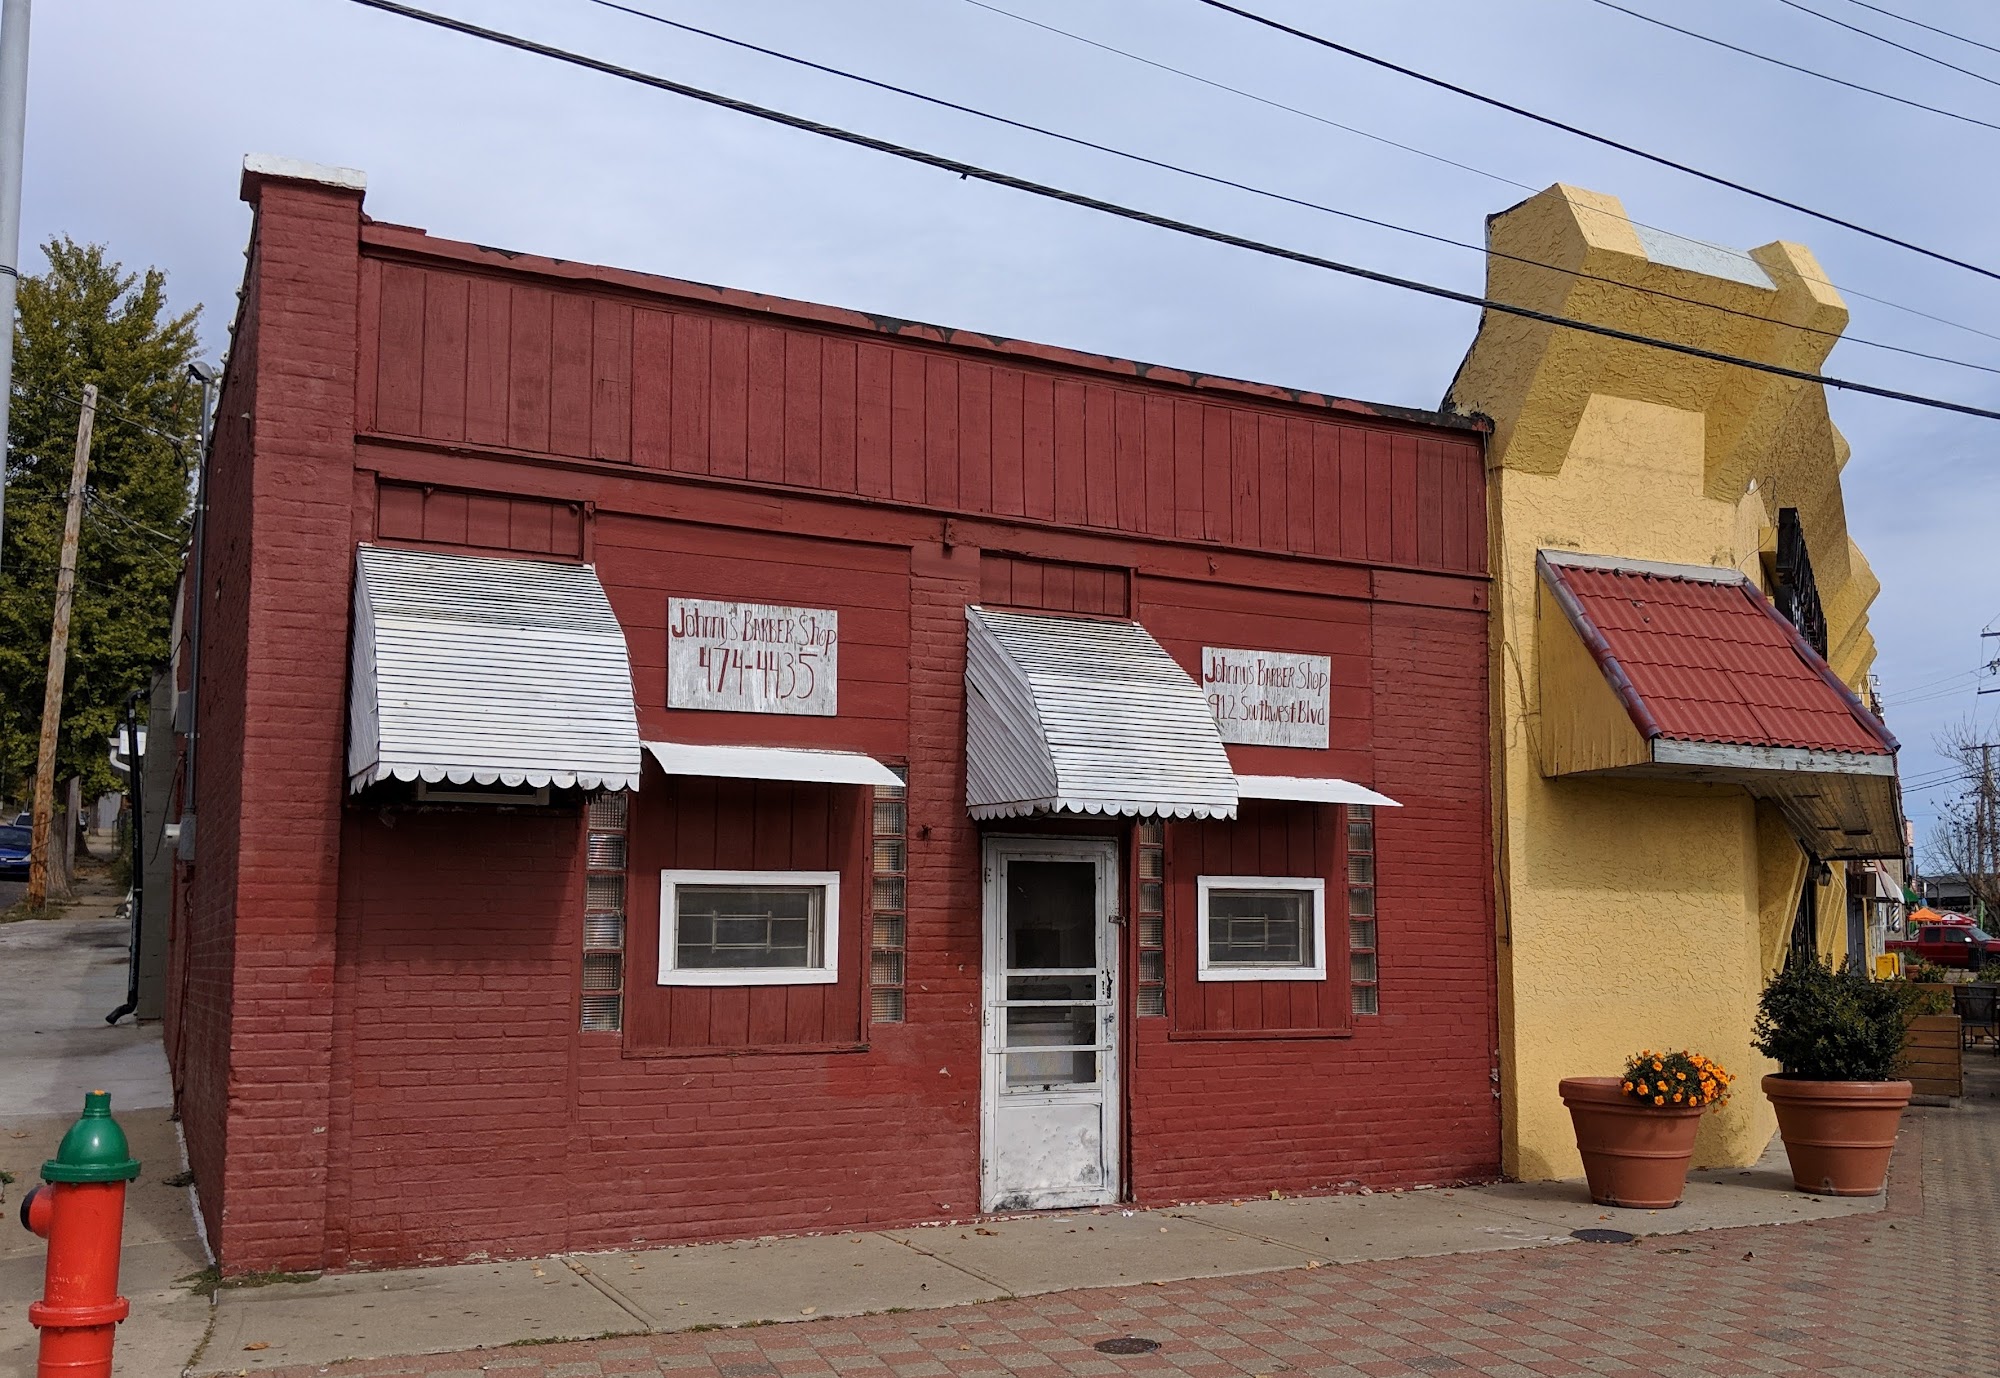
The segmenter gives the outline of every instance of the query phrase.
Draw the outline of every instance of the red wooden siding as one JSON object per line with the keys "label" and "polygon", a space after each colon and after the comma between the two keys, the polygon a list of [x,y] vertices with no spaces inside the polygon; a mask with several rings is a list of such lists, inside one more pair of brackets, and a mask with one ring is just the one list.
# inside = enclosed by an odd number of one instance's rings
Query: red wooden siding
{"label": "red wooden siding", "polygon": [[[908,548],[818,540],[766,531],[748,531],[599,514],[593,536],[593,560],[627,637],[642,738],[701,743],[819,746],[899,757],[905,750],[909,708],[910,651],[909,618],[910,553]],[[669,599],[676,596],[833,609],[839,614],[838,716],[820,717],[669,709],[666,676]]]}
{"label": "red wooden siding", "polygon": [[398,483],[384,481],[377,486],[376,536],[385,540],[402,540],[466,549],[581,559],[584,552],[584,514],[582,504]]}
{"label": "red wooden siding", "polygon": [[[1334,806],[1245,800],[1236,822],[1194,821],[1170,824],[1166,834],[1168,1007],[1176,1037],[1298,1037],[1344,1032],[1351,1023],[1351,999],[1346,968],[1347,934],[1337,810]],[[1326,978],[1318,981],[1199,981],[1197,880],[1200,876],[1316,877],[1326,882]]]}
{"label": "red wooden siding", "polygon": [[986,550],[981,557],[981,600],[988,605],[1122,617],[1130,612],[1130,573],[1127,569],[1038,559]]}
{"label": "red wooden siding", "polygon": [[[1329,661],[1329,747],[1325,750],[1234,744],[1227,749],[1239,773],[1340,777],[1371,784],[1374,775],[1371,753],[1376,731],[1371,702],[1369,603],[1361,600],[1308,595],[1185,580],[1141,578],[1138,589],[1138,617],[1174,659],[1199,682],[1202,674],[1201,652],[1204,646],[1326,655]],[[1451,652],[1467,658],[1467,673],[1479,670],[1473,647],[1453,647]]]}
{"label": "red wooden siding", "polygon": [[362,288],[380,322],[358,424],[367,433],[624,462],[672,472],[880,498],[937,509],[1457,573],[1485,570],[1480,438],[1137,379],[1093,377],[941,345],[675,302],[672,307],[431,266],[370,259]]}
{"label": "red wooden siding", "polygon": [[[644,788],[632,796],[628,867],[625,1049],[634,1054],[854,1046],[861,1040],[863,996],[867,986],[864,897],[869,881],[863,795],[859,787],[663,776],[649,770]],[[679,868],[745,870],[812,870],[841,872],[837,982],[832,984],[700,987],[659,985],[656,980],[662,927],[660,870]]]}

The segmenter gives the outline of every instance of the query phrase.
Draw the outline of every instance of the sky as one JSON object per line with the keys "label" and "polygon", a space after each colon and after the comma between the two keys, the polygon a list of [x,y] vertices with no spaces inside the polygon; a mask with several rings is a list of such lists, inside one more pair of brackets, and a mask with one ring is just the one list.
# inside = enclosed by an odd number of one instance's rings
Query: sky
{"label": "sky", "polygon": [[[161,266],[175,303],[204,303],[206,347],[223,350],[250,224],[237,191],[242,155],[261,151],[365,170],[370,215],[460,239],[704,281],[1384,403],[1435,408],[1477,326],[1474,310],[1029,198],[333,0],[43,0],[34,16],[21,266],[39,272],[38,244],[55,233],[106,244],[128,267]],[[638,8],[1030,122],[1477,246],[1485,217],[1558,180],[1617,195],[1637,221],[1743,249],[1781,238],[1807,243],[1849,300],[1851,334],[2000,370],[2000,284],[1390,74],[1185,0],[628,0]],[[1906,107],[1662,31],[1596,0],[1242,0],[1249,9],[1960,259],[2000,267],[1999,130]],[[1999,653],[2000,569],[2000,423],[1835,392],[1829,406],[1854,450],[1844,478],[1850,528],[1884,585],[1872,612],[1880,692],[1903,751],[1906,806],[1921,835],[1956,788],[1932,744],[1941,728],[1970,716],[2000,739],[2000,678],[1976,673]],[[793,67],[580,0],[430,0],[426,7],[799,114],[1205,224],[1471,292],[1482,287],[1481,254],[1173,176]],[[1789,61],[2000,126],[2000,13],[1976,0],[1870,0],[1991,47],[1930,34],[1848,0],[1623,0],[1621,4]],[[1875,350],[1847,340],[1826,372],[2000,410],[2000,375]],[[1318,116],[1278,110],[1034,26],[1035,20]],[[1968,76],[1836,27],[1810,9],[1978,72]]]}

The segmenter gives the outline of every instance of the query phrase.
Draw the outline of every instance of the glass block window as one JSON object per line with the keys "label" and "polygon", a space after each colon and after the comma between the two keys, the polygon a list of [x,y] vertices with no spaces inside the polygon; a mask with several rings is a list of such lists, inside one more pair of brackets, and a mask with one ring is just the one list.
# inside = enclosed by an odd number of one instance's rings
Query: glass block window
{"label": "glass block window", "polygon": [[1375,815],[1373,805],[1354,804],[1345,807],[1345,853],[1350,975],[1353,1012],[1358,1015],[1379,1014],[1378,976],[1379,970],[1376,895]]}
{"label": "glass block window", "polygon": [[661,873],[662,932],[658,980],[661,985],[707,985],[832,984],[837,978],[839,882],[838,872],[667,870]]}
{"label": "glass block window", "polygon": [[586,807],[586,867],[584,909],[581,1026],[585,1031],[619,1031],[622,1026],[622,994],[624,970],[626,876],[624,870],[628,798],[623,791],[601,793],[591,798]]}
{"label": "glass block window", "polygon": [[1324,880],[1317,877],[1268,877],[1198,876],[1198,979],[1204,981],[1287,980],[1322,980],[1326,973],[1325,953]]}
{"label": "glass block window", "polygon": [[1164,879],[1164,828],[1158,819],[1140,821],[1135,831],[1136,888],[1137,1014],[1141,1017],[1162,1017],[1166,1012],[1164,968],[1165,952]]}
{"label": "glass block window", "polygon": [[[894,1024],[905,1020],[905,970],[908,908],[907,899],[907,786],[878,786],[873,789],[871,828],[871,886],[870,975],[871,1021]],[[898,775],[907,780],[907,768],[895,768]]]}

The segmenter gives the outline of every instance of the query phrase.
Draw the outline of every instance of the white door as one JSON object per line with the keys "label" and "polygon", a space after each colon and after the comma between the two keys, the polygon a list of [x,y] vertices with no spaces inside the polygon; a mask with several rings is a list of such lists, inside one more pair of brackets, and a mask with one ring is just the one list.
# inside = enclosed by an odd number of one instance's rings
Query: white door
{"label": "white door", "polygon": [[1115,911],[1118,847],[1111,839],[991,838],[984,848],[984,970],[982,1168],[982,1207],[987,1210],[1058,1208],[1111,1203],[1119,1198],[1118,1064]]}

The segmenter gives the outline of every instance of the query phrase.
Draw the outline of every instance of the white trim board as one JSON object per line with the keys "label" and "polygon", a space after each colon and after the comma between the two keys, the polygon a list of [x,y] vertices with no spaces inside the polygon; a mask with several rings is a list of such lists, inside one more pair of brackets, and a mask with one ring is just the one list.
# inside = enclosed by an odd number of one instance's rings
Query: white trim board
{"label": "white trim board", "polygon": [[903,786],[903,780],[881,762],[863,753],[837,750],[734,745],[704,745],[645,740],[642,745],[666,774],[672,775],[868,785],[894,788]]}

